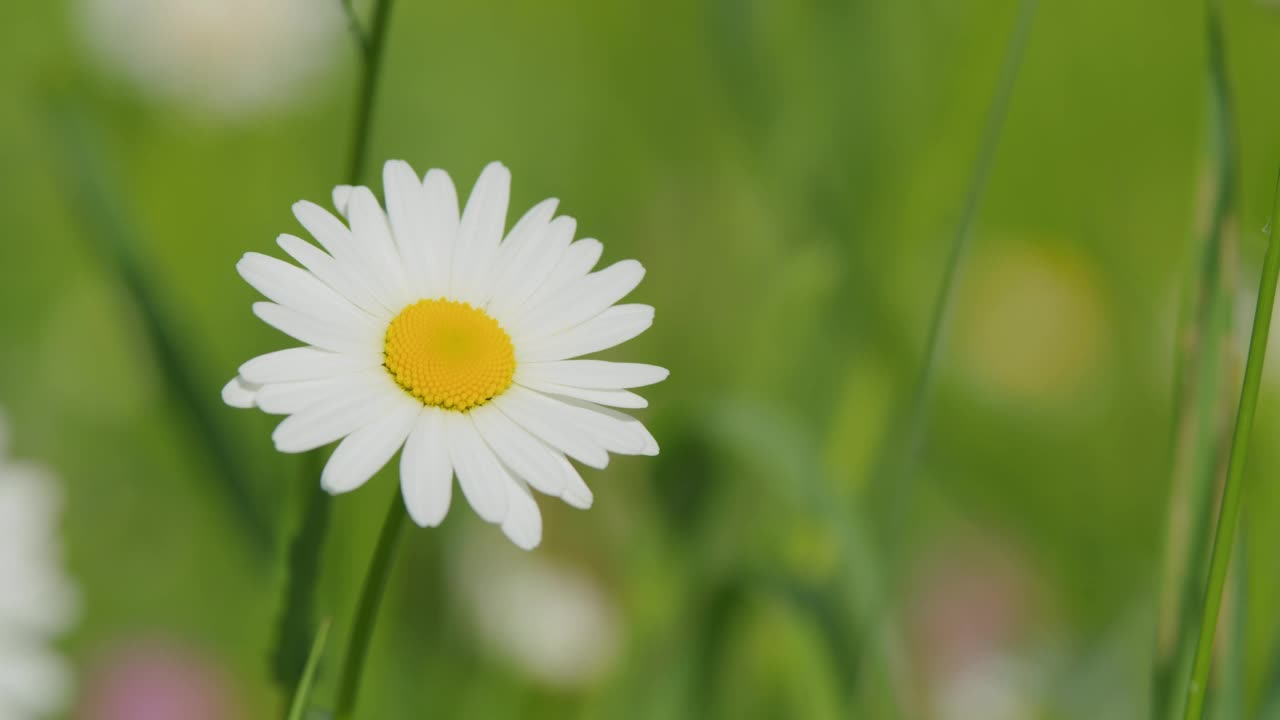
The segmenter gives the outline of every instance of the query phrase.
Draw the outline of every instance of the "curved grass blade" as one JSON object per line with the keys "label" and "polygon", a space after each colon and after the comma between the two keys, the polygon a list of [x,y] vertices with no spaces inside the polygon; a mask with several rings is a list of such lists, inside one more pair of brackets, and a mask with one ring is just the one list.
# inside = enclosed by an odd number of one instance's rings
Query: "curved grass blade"
{"label": "curved grass blade", "polygon": [[[1039,4],[1037,0],[1021,0],[1015,25],[1010,34],[999,80],[989,107],[977,157],[964,199],[961,214],[951,238],[949,251],[941,282],[934,300],[922,361],[913,382],[910,397],[877,462],[869,489],[884,498],[887,510],[883,524],[890,540],[899,535],[902,515],[910,497],[912,472],[911,467],[923,441],[929,403],[949,317],[960,275],[972,238],[978,215],[991,175],[1011,100]],[[887,548],[891,565],[893,547],[891,543]]]}
{"label": "curved grass blade", "polygon": [[331,624],[330,620],[327,619],[320,624],[309,654],[297,691],[294,696],[286,720],[303,720],[310,705],[310,699],[321,658],[324,653]]}
{"label": "curved grass blade", "polygon": [[762,406],[744,403],[725,403],[705,422],[714,441],[760,468],[760,476],[770,483],[768,490],[828,525],[834,532],[841,551],[840,580],[850,597],[844,605],[851,614],[859,646],[850,648],[855,656],[870,654],[872,662],[850,662],[847,667],[875,667],[885,678],[869,679],[861,672],[848,689],[852,693],[876,683],[883,686],[887,708],[876,716],[889,718],[912,717],[911,669],[897,615],[884,584],[885,572],[876,555],[862,512],[846,510],[847,500],[836,495],[819,460],[821,454],[797,427]]}

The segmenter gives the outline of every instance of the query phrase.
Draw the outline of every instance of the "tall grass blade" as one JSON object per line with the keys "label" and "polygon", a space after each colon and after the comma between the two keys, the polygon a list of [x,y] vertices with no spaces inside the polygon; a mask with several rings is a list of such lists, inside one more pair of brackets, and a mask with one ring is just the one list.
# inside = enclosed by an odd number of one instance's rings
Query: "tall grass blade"
{"label": "tall grass blade", "polygon": [[1225,388],[1231,373],[1230,356],[1231,313],[1234,299],[1233,270],[1236,199],[1236,157],[1233,107],[1225,63],[1225,44],[1217,2],[1208,0],[1206,25],[1211,203],[1201,246],[1198,274],[1191,279],[1180,323],[1175,359],[1174,415],[1170,441],[1170,494],[1163,589],[1160,604],[1156,663],[1153,681],[1152,718],[1166,720],[1178,717],[1186,689],[1195,646],[1195,623],[1208,561],[1210,522],[1217,484],[1225,471],[1227,430],[1231,409]]}
{"label": "tall grass blade", "polygon": [[1280,219],[1276,216],[1280,208],[1280,175],[1278,175],[1269,229],[1271,230],[1259,288],[1243,384],[1232,442],[1228,468],[1214,536],[1208,579],[1197,639],[1195,657],[1187,692],[1185,720],[1201,720],[1213,657],[1213,642],[1234,540],[1240,514],[1242,483],[1250,436],[1257,403],[1280,269],[1280,241],[1275,230]]}

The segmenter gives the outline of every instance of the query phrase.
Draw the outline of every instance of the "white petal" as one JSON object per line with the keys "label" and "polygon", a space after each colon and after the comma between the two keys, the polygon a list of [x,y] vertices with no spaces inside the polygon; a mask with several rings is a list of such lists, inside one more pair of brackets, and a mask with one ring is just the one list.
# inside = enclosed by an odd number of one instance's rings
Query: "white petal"
{"label": "white petal", "polygon": [[618,345],[639,335],[652,325],[655,311],[651,306],[638,304],[627,304],[613,306],[594,318],[556,335],[538,340],[515,345],[517,365],[562,360],[601,351]]}
{"label": "white petal", "polygon": [[357,372],[305,381],[276,383],[266,385],[258,392],[255,402],[257,407],[270,414],[292,414],[304,411],[313,406],[332,397],[352,397],[384,389],[386,371],[379,367]]}
{"label": "white petal", "polygon": [[455,187],[447,172],[433,168],[424,176],[423,185],[427,210],[425,269],[427,284],[424,294],[425,298],[437,298],[447,295],[450,290],[454,249],[460,224],[458,199]]}
{"label": "white petal", "polygon": [[[559,200],[552,198],[540,202],[524,214],[510,231],[500,247],[490,276],[492,280],[485,296],[486,305],[496,298],[510,294],[514,285],[529,275],[531,264],[547,254],[543,248],[544,238],[550,227]],[[548,270],[557,258],[553,257],[546,261]]]}
{"label": "white petal", "polygon": [[299,201],[293,205],[295,216],[329,254],[358,278],[382,306],[395,311],[404,304],[397,301],[395,295],[386,285],[376,263],[372,261],[367,249],[357,242],[351,231],[337,218],[321,207],[308,201]]}
{"label": "white petal", "polygon": [[542,531],[542,521],[540,512],[527,484],[508,474],[508,511],[501,527],[503,532],[515,545],[525,550],[531,550],[541,543]]}
{"label": "white petal", "polygon": [[375,320],[309,272],[284,261],[258,253],[245,253],[237,265],[237,270],[246,281],[271,301],[299,312],[333,324],[375,327]]}
{"label": "white petal", "polygon": [[397,250],[403,261],[403,270],[410,289],[417,300],[423,298],[427,289],[426,256],[428,229],[430,224],[426,195],[421,182],[411,166],[402,160],[391,160],[384,163],[383,182],[387,214]]}
{"label": "white petal", "polygon": [[563,385],[542,381],[529,381],[520,383],[524,387],[541,393],[584,400],[606,406],[622,408],[635,409],[648,407],[648,402],[643,397],[626,390],[590,389]]}
{"label": "white petal", "polygon": [[471,410],[470,415],[482,437],[498,457],[508,468],[545,494],[559,496],[565,483],[561,468],[556,459],[557,453],[510,419],[491,403]]}
{"label": "white petal", "polygon": [[564,360],[560,361],[521,364],[517,367],[515,381],[523,384],[540,381],[583,388],[602,389],[618,389],[648,386],[664,380],[669,376],[669,370],[649,364],[613,362],[596,360]]}
{"label": "white petal", "polygon": [[576,508],[583,509],[589,509],[593,503],[593,493],[583,480],[580,474],[570,461],[562,455],[558,455],[558,461],[561,466],[561,470],[565,480],[565,486],[561,496],[566,503]]}
{"label": "white petal", "polygon": [[332,194],[332,201],[335,208],[340,215],[346,217],[348,213],[349,202],[353,186],[349,185],[339,185],[334,187]]}
{"label": "white petal", "polygon": [[389,321],[393,315],[392,310],[385,305],[369,290],[366,282],[354,269],[338,261],[323,251],[302,239],[288,234],[281,234],[277,241],[280,247],[317,278],[353,304],[373,317],[385,322]]}
{"label": "white petal", "polygon": [[641,422],[628,415],[590,402],[562,396],[545,396],[550,402],[567,407],[569,411],[567,417],[592,441],[612,453],[628,455],[656,455],[658,451],[656,441]]}
{"label": "white petal", "polygon": [[253,305],[253,313],[268,324],[302,342],[331,351],[362,354],[381,347],[381,338],[375,329],[351,324],[341,325],[322,321],[287,307],[268,302],[258,302]]}
{"label": "white petal", "polygon": [[424,527],[436,527],[445,519],[451,503],[453,473],[445,428],[444,410],[428,406],[423,409],[405,443],[401,458],[401,478],[402,494],[409,514],[418,525]]}
{"label": "white petal", "polygon": [[560,291],[532,311],[522,314],[516,325],[520,338],[513,337],[514,342],[526,342],[550,336],[582,323],[600,314],[631,292],[644,277],[644,267],[636,260],[625,260],[583,278]]}
{"label": "white petal", "polygon": [[392,410],[405,395],[392,381],[390,389],[385,386],[366,392],[349,396],[331,396],[301,412],[291,415],[278,425],[272,435],[277,450],[286,453],[304,452],[326,445],[343,437]]}
{"label": "white petal", "polygon": [[506,517],[507,509],[506,472],[481,437],[467,414],[445,411],[445,426],[449,445],[451,462],[464,495],[478,515],[487,522],[499,523]]}
{"label": "white petal", "polygon": [[422,404],[406,395],[384,415],[347,436],[334,451],[325,466],[321,478],[322,488],[332,494],[345,493],[360,487],[382,468],[401,447],[422,410]]}
{"label": "white petal", "polygon": [[489,307],[490,312],[505,327],[522,313],[526,303],[547,280],[553,269],[569,248],[576,228],[576,222],[572,217],[563,216],[554,219],[534,241],[529,243],[529,250],[503,272],[496,284],[493,300]]}
{"label": "white petal", "polygon": [[259,384],[290,382],[319,379],[345,374],[380,366],[384,361],[382,354],[373,351],[363,354],[336,353],[311,347],[298,347],[273,352],[251,359],[239,368],[240,377],[249,382]]}
{"label": "white petal", "polygon": [[323,208],[309,201],[299,201],[292,206],[295,216],[303,226],[333,258],[343,261],[349,261],[354,255],[353,239],[347,227],[337,218]]}
{"label": "white petal", "polygon": [[348,207],[352,234],[356,243],[355,247],[365,260],[367,265],[374,273],[374,281],[390,295],[394,306],[402,307],[418,298],[408,291],[402,266],[403,262],[396,247],[387,218],[370,189],[362,185],[353,189]]}
{"label": "white petal", "polygon": [[237,376],[225,385],[222,390],[221,395],[224,402],[231,407],[246,409],[254,407],[255,398],[261,387],[248,382]]}
{"label": "white petal", "polygon": [[450,297],[477,306],[483,305],[487,273],[491,271],[504,230],[510,190],[510,171],[500,163],[494,162],[486,166],[472,191],[462,215],[454,250],[452,279]]}
{"label": "white petal", "polygon": [[565,404],[519,386],[513,386],[490,402],[527,431],[561,452],[589,466],[602,469],[608,465],[608,453],[579,429],[580,420],[572,415],[574,411]]}
{"label": "white petal", "polygon": [[545,280],[523,305],[528,309],[533,309],[548,299],[553,297],[561,290],[584,277],[592,270],[601,257],[603,246],[598,240],[587,238],[573,242],[563,253]]}

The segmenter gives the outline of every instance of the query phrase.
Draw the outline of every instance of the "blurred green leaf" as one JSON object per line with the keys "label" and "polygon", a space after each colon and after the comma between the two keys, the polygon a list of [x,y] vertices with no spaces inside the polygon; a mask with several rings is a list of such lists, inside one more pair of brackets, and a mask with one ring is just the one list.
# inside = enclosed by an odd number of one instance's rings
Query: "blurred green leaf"
{"label": "blurred green leaf", "polygon": [[300,481],[301,492],[304,496],[300,525],[289,545],[286,585],[277,623],[274,649],[271,657],[272,675],[277,685],[287,692],[298,686],[307,660],[309,639],[314,635],[315,599],[322,555],[330,519],[331,496],[321,488],[318,479],[323,457],[318,451],[305,455]]}
{"label": "blurred green leaf", "polygon": [[69,201],[71,214],[80,220],[82,236],[104,265],[112,270],[131,299],[142,320],[148,344],[155,357],[166,386],[199,443],[214,465],[215,493],[224,499],[242,530],[241,534],[259,559],[265,559],[273,547],[273,533],[251,489],[251,474],[217,411],[224,409],[219,399],[220,382],[211,382],[199,366],[199,344],[183,330],[188,324],[172,314],[157,275],[138,254],[137,230],[127,217],[117,178],[108,170],[100,130],[92,124],[90,110],[72,100],[60,97],[48,107],[48,126],[57,162],[58,178]]}

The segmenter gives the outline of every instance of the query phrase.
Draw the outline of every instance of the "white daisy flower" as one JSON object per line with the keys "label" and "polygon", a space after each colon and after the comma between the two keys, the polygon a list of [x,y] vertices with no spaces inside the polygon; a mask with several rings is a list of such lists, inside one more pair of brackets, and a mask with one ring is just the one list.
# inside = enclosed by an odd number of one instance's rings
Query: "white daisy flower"
{"label": "white daisy flower", "polygon": [[510,171],[498,162],[486,166],[461,213],[453,183],[446,172],[432,169],[421,181],[407,163],[391,160],[384,168],[385,213],[368,187],[337,186],[332,199],[348,225],[313,203],[297,202],[294,214],[324,250],[290,235],[279,236],[280,247],[303,267],[251,252],[237,264],[242,276],[271,301],[254,304],[256,316],[305,344],[249,360],[222,392],[227,404],[288,416],[272,435],[281,452],[305,452],[341,439],[321,475],[322,487],[335,495],[360,487],[403,447],[400,464],[402,491],[410,515],[420,526],[440,525],[449,508],[455,474],[466,499],[482,519],[499,525],[518,546],[529,549],[541,542],[541,518],[531,488],[586,509],[594,497],[569,459],[604,469],[611,453],[656,455],[658,443],[638,420],[611,408],[643,408],[647,401],[627,389],[665,380],[668,370],[651,365],[572,359],[613,347],[640,334],[653,323],[654,309],[648,305],[616,304],[639,284],[645,270],[629,259],[592,273],[603,249],[596,239],[573,240],[576,224],[572,217],[555,217],[556,199],[539,202],[504,236],[510,184]]}
{"label": "white daisy flower", "polygon": [[587,688],[607,677],[617,662],[623,644],[621,612],[608,588],[587,569],[564,558],[524,557],[520,550],[496,541],[468,534],[459,542],[451,544],[449,562],[451,585],[459,609],[486,648],[532,679],[550,687],[567,690]]}
{"label": "white daisy flower", "polygon": [[30,720],[46,717],[62,709],[69,694],[70,672],[62,657],[51,647],[52,638],[69,627],[75,616],[76,594],[61,565],[57,523],[60,500],[55,483],[44,469],[31,464],[6,462],[7,432],[0,415],[0,718],[7,720]]}
{"label": "white daisy flower", "polygon": [[343,50],[344,16],[337,1],[288,0],[79,0],[76,6],[86,45],[101,65],[132,82],[149,95],[231,120],[283,107],[299,97],[309,84]]}

